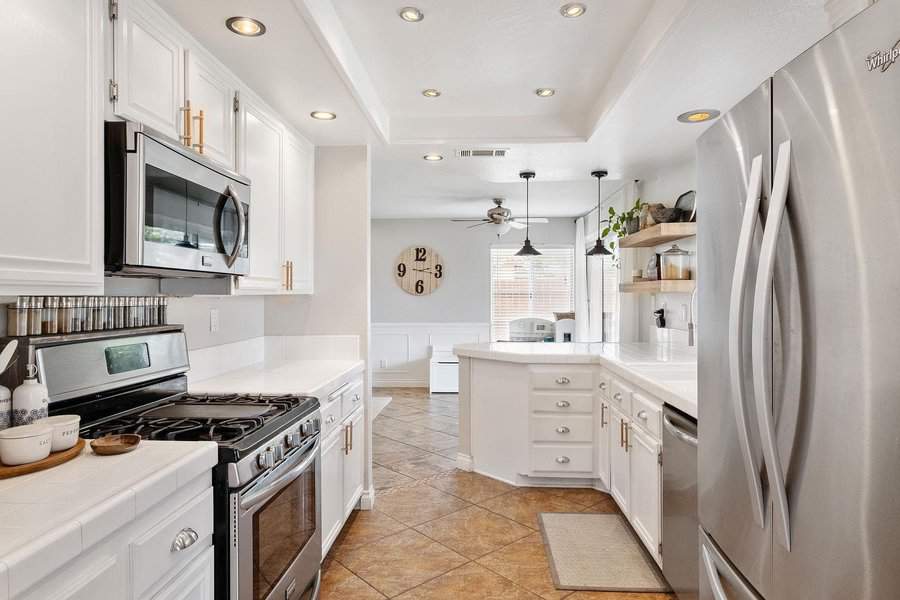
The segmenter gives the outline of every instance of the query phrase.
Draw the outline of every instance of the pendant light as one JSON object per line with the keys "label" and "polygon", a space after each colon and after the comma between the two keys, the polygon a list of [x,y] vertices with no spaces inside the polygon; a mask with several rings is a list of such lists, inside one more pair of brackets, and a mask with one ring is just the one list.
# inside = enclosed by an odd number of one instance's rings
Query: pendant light
{"label": "pendant light", "polygon": [[601,217],[602,185],[601,180],[608,175],[608,171],[603,170],[592,171],[591,175],[597,178],[598,184],[598,204],[597,208],[598,212],[597,222],[598,232],[598,236],[594,247],[586,253],[586,256],[611,256],[613,253],[604,246],[601,234]]}
{"label": "pendant light", "polygon": [[522,171],[519,175],[526,183],[526,236],[523,246],[516,254],[516,256],[538,256],[542,254],[534,248],[531,243],[529,237],[529,181],[536,176],[533,171]]}

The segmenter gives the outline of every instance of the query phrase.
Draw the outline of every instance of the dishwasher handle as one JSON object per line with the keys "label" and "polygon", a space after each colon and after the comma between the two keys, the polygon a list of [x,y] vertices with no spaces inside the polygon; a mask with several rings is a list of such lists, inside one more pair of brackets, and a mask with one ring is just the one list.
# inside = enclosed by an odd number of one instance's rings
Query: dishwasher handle
{"label": "dishwasher handle", "polygon": [[697,447],[698,443],[696,432],[689,432],[675,424],[670,418],[669,415],[664,415],[663,418],[664,426],[671,435],[677,439],[694,447]]}

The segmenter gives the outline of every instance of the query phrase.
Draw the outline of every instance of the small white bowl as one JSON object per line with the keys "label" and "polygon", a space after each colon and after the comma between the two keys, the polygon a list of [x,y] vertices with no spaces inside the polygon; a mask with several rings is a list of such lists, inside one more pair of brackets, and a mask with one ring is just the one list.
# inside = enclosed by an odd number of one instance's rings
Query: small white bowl
{"label": "small white bowl", "polygon": [[51,452],[57,452],[71,448],[77,443],[79,437],[80,419],[80,415],[56,415],[38,420],[36,423],[44,425],[48,425],[53,428]]}
{"label": "small white bowl", "polygon": [[0,432],[0,460],[4,464],[11,466],[26,464],[42,460],[48,457],[51,451],[53,431],[53,427],[45,424],[31,424],[27,425],[9,428]]}

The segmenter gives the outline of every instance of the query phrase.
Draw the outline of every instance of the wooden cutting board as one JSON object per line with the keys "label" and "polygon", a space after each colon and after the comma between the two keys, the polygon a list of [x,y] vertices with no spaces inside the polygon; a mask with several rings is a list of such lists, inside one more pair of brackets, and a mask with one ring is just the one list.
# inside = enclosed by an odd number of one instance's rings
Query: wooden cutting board
{"label": "wooden cutting board", "polygon": [[79,455],[85,446],[85,440],[80,437],[76,444],[72,448],[58,452],[52,453],[45,459],[32,463],[14,466],[7,466],[0,463],[0,479],[4,479],[28,474],[47,469],[60,465],[73,459]]}

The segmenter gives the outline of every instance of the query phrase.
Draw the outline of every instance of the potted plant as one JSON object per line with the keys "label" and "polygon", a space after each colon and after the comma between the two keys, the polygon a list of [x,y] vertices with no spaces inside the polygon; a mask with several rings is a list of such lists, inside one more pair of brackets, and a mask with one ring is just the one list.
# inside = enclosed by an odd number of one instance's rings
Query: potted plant
{"label": "potted plant", "polygon": [[[607,224],[601,233],[601,237],[605,238],[611,233],[615,233],[620,238],[638,232],[640,228],[640,212],[645,205],[639,197],[632,207],[625,211],[621,212],[617,212],[614,207],[609,207],[609,218],[604,220]],[[616,242],[610,242],[609,247],[614,248]]]}

